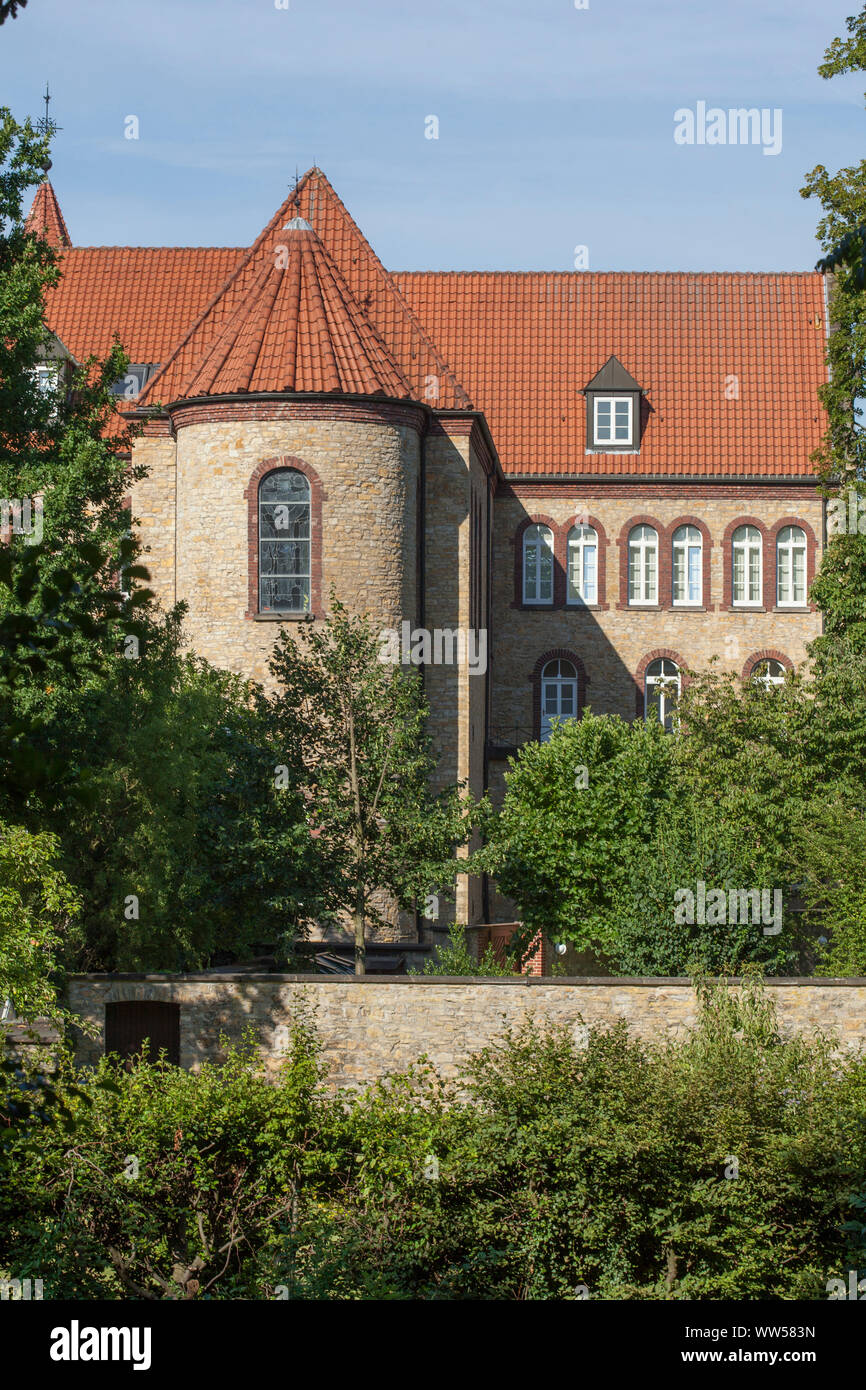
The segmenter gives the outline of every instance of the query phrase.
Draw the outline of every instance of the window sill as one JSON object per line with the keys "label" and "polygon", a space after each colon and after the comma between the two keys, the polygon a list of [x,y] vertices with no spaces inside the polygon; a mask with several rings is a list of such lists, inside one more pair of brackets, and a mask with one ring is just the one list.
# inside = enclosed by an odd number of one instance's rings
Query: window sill
{"label": "window sill", "polygon": [[745,613],[749,612],[758,613],[764,613],[767,611],[763,604],[731,604],[730,611],[738,613]]}
{"label": "window sill", "polygon": [[800,605],[777,605],[771,610],[773,613],[786,614],[800,614],[807,613],[811,611],[810,605],[806,604]]}
{"label": "window sill", "polygon": [[300,622],[313,620],[313,614],[308,612],[275,612],[273,613],[257,613],[251,615],[253,620],[259,622]]}
{"label": "window sill", "polygon": [[630,456],[639,454],[641,450],[632,445],[622,446],[609,446],[598,444],[585,449],[585,455],[604,454],[612,454],[624,456]]}
{"label": "window sill", "polygon": [[603,611],[604,605],[598,603],[569,602],[565,606],[566,612],[597,611]]}
{"label": "window sill", "polygon": [[683,613],[693,612],[696,613],[704,613],[708,611],[704,605],[698,604],[672,604],[670,608],[670,612]]}

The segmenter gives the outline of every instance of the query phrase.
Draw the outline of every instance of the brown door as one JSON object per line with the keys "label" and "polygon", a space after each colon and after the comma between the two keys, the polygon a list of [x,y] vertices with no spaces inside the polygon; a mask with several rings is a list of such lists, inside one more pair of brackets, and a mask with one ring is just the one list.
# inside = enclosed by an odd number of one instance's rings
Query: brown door
{"label": "brown door", "polygon": [[124,1001],[105,1004],[105,1053],[116,1053],[126,1059],[140,1053],[144,1039],[149,1039],[149,1059],[155,1062],[161,1049],[165,1049],[168,1062],[180,1066],[180,1005],[173,1003],[150,1001]]}

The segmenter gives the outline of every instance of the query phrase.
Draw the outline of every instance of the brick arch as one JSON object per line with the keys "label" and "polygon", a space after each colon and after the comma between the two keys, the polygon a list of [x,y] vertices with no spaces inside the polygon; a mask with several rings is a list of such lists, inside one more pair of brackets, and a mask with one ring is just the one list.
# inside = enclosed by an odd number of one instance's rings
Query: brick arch
{"label": "brick arch", "polygon": [[[683,515],[674,519],[665,529],[663,540],[667,569],[667,579],[663,606],[673,611],[688,611],[688,608],[674,607],[672,584],[672,546],[674,532],[681,526],[690,525],[699,530],[702,538],[702,594],[701,603],[698,607],[710,612],[715,611],[715,606],[712,602],[711,585],[711,552],[713,543],[708,526],[704,521],[694,515]],[[662,568],[660,564],[659,582],[661,599]]]}
{"label": "brick arch", "polygon": [[671,649],[662,648],[653,650],[646,654],[640,663],[635,674],[636,702],[636,713],[638,718],[644,718],[645,694],[645,682],[647,669],[653,661],[664,658],[675,662],[680,672],[682,689],[686,684],[686,664],[680,653]]}
{"label": "brick arch", "polygon": [[[663,586],[665,581],[665,527],[656,517],[646,514],[636,514],[627,520],[621,529],[617,541],[619,557],[620,595],[617,609],[621,611],[629,609],[628,596],[628,567],[629,555],[628,538],[632,529],[640,525],[649,525],[655,529],[659,542],[658,572],[657,579],[658,590],[657,597],[659,606],[664,606],[660,601],[665,590]],[[667,563],[667,588],[670,584],[670,560],[668,556]]]}
{"label": "brick arch", "polygon": [[248,610],[244,617],[252,620],[259,612],[259,572],[258,497],[259,485],[266,475],[276,470],[292,469],[303,474],[310,482],[311,514],[310,545],[311,573],[310,616],[314,619],[323,615],[322,596],[322,502],[328,499],[317,472],[303,460],[295,456],[283,455],[262,460],[253,471],[243,495],[248,505]]}
{"label": "brick arch", "polygon": [[807,604],[803,610],[779,610],[783,611],[817,611],[817,606],[808,600],[810,589],[815,575],[817,551],[817,542],[814,531],[807,521],[797,516],[785,516],[774,523],[769,532],[769,542],[772,555],[773,577],[773,607],[777,607],[777,540],[779,532],[787,526],[797,526],[804,531],[806,538],[806,588]]}
{"label": "brick arch", "polygon": [[743,526],[753,526],[760,532],[762,541],[762,595],[761,608],[774,607],[775,581],[775,543],[770,544],[765,523],[755,516],[743,515],[730,522],[725,529],[722,544],[723,566],[723,594],[720,611],[738,611],[733,609],[733,563],[732,542],[735,531]]}
{"label": "brick arch", "polygon": [[576,712],[578,719],[582,715],[586,702],[586,688],[589,682],[583,662],[572,650],[564,648],[554,648],[546,651],[538,659],[529,675],[529,679],[532,685],[534,738],[540,738],[541,713],[541,675],[545,665],[550,661],[558,659],[569,660],[574,666],[577,673],[577,693]]}
{"label": "brick arch", "polygon": [[[559,533],[561,529],[553,519],[543,514],[533,514],[526,517],[519,523],[512,540],[514,547],[514,598],[511,607],[533,611],[541,609],[545,611],[562,606],[565,595],[565,577],[560,560],[561,547]],[[523,603],[523,539],[525,531],[532,525],[545,525],[550,529],[553,539],[554,570],[553,581],[552,604]]]}
{"label": "brick arch", "polygon": [[578,522],[591,526],[596,532],[598,538],[597,553],[597,603],[589,606],[604,611],[609,609],[606,590],[606,563],[608,540],[604,526],[596,517],[586,512],[581,512],[569,517],[560,528],[560,535],[554,539],[561,542],[561,564],[564,582],[563,586],[564,590],[563,600],[566,607],[573,611],[580,605],[567,605],[567,594],[568,537],[571,530]]}
{"label": "brick arch", "polygon": [[776,649],[761,649],[751,654],[744,663],[741,675],[743,682],[749,679],[755,666],[762,660],[772,659],[778,661],[788,670],[794,670],[794,664],[786,654]]}

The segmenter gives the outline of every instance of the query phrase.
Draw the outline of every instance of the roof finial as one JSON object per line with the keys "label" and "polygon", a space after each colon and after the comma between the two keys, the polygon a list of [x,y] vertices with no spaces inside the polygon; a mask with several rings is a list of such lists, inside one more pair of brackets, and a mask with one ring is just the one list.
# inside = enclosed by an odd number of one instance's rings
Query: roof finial
{"label": "roof finial", "polygon": [[[45,105],[45,115],[35,122],[35,130],[44,138],[51,139],[62,128],[50,117],[49,108],[51,97],[47,80],[46,89],[43,98]],[[46,160],[43,165],[43,169],[46,175],[52,166],[51,160],[46,155]]]}

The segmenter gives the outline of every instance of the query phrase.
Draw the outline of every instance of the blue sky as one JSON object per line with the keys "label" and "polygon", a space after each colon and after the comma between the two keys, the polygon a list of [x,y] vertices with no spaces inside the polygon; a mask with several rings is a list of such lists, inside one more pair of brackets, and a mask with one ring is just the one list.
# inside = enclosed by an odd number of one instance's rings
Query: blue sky
{"label": "blue sky", "polygon": [[[857,7],[856,0],[725,0],[590,0],[586,10],[567,0],[294,0],[279,10],[275,0],[146,0],[131,6],[111,0],[30,0],[26,9],[0,29],[0,99],[17,117],[38,116],[47,77],[59,125],[52,176],[74,244],[248,245],[285,195],[296,171],[318,162],[389,269],[572,270],[575,245],[586,245],[590,270],[801,270],[815,265],[818,207],[798,196],[804,175],[819,162],[834,170],[864,157],[866,73],[824,81],[815,72],[826,47]],[[720,107],[782,108],[784,143],[775,157],[752,145],[685,146],[674,143],[674,111],[701,102]],[[139,140],[124,139],[124,121],[137,115]],[[439,139],[425,139],[425,118],[438,117]]]}

